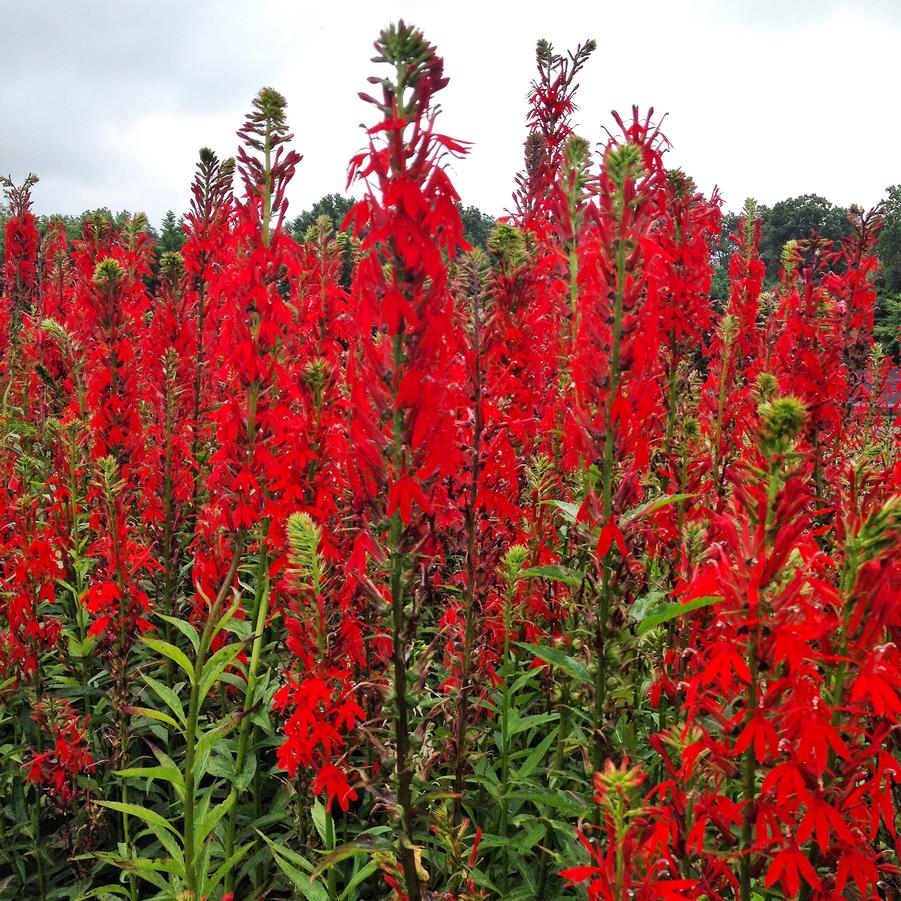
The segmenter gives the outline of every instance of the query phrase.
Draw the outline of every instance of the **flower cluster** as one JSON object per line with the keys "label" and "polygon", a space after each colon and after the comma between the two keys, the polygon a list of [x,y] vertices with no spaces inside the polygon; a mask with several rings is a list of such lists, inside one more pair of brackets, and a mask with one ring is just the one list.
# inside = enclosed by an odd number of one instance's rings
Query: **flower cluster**
{"label": "flower cluster", "polygon": [[881,213],[852,209],[844,241],[804,235],[786,245],[778,278],[767,283],[756,204],[749,199],[736,228],[725,296],[713,296],[711,251],[720,233],[722,200],[667,163],[669,144],[652,110],[618,117],[597,152],[576,130],[576,84],[595,47],[591,40],[564,56],[542,40],[529,99],[526,152],[512,207],[480,247],[467,238],[451,170],[470,148],[439,130],[445,62],[420,30],[400,21],[377,37],[363,149],[350,160],[348,186],[358,197],[343,223],[322,215],[300,235],[286,218],[289,186],[301,168],[281,93],[262,88],[239,132],[236,160],[201,149],[179,251],[158,252],[145,216],[86,215],[77,237],[31,214],[32,176],[20,188],[4,179],[9,204],[0,313],[0,879],[26,897],[115,894],[218,899],[250,897],[449,899],[584,897],[614,901],[886,898],[901,894],[901,471],[899,419],[888,390],[898,372],[873,343]]}

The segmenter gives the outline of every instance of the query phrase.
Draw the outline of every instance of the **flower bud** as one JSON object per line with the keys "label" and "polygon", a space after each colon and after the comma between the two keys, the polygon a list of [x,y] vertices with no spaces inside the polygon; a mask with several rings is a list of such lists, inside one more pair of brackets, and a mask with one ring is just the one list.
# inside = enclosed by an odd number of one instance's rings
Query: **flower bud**
{"label": "flower bud", "polygon": [[738,334],[739,322],[737,317],[731,314],[723,317],[720,322],[718,331],[720,338],[725,345],[730,346],[735,340]]}
{"label": "flower bud", "polygon": [[528,549],[523,545],[516,544],[510,547],[505,554],[500,567],[503,578],[511,585],[521,577],[521,573],[525,566],[528,556]]}
{"label": "flower bud", "polygon": [[777,442],[784,442],[793,440],[799,435],[807,419],[807,410],[802,401],[793,396],[783,396],[772,401],[761,404],[758,411],[761,418],[764,432],[767,438]]}
{"label": "flower bud", "polygon": [[184,261],[181,253],[173,251],[162,253],[160,260],[160,273],[164,282],[171,288],[174,288],[181,280],[185,272]]}
{"label": "flower bud", "polygon": [[640,145],[632,143],[627,143],[614,146],[608,150],[604,164],[606,173],[616,187],[622,189],[627,181],[636,181],[644,174],[643,151]]}
{"label": "flower bud", "polygon": [[97,263],[93,276],[93,281],[95,285],[102,288],[111,289],[124,278],[124,270],[121,264],[110,256]]}
{"label": "flower bud", "polygon": [[524,262],[527,257],[525,239],[522,232],[517,228],[506,223],[498,223],[491,232],[487,243],[489,251],[505,268],[514,268]]}
{"label": "flower bud", "polygon": [[760,402],[765,402],[771,400],[775,395],[778,389],[778,382],[776,378],[772,373],[766,372],[760,372],[757,377],[756,382],[756,390],[757,396]]}

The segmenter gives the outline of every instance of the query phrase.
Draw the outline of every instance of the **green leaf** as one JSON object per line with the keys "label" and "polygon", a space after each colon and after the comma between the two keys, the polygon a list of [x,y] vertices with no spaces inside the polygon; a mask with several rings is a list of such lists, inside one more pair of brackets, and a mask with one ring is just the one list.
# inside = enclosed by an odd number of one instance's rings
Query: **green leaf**
{"label": "green leaf", "polygon": [[183,798],[184,786],[184,780],[180,771],[176,767],[162,766],[136,767],[115,771],[114,775],[124,778],[137,778],[158,779],[165,781],[175,786]]}
{"label": "green leaf", "polygon": [[244,679],[235,672],[227,672],[227,671],[220,674],[219,681],[233,687],[242,696],[246,690],[246,683]]}
{"label": "green leaf", "polygon": [[235,867],[254,844],[253,842],[248,842],[236,850],[227,860],[223,861],[210,877],[204,882],[204,894],[209,897],[229,872],[233,871]]}
{"label": "green leaf", "polygon": [[582,803],[570,799],[558,792],[546,792],[535,790],[527,791],[512,791],[507,794],[507,800],[512,801],[528,801],[537,805],[543,805],[566,812],[571,816],[578,817],[585,811]]}
{"label": "green leaf", "polygon": [[530,753],[524,762],[515,772],[515,779],[519,781],[527,779],[544,758],[550,747],[556,739],[559,728],[555,726]]}
{"label": "green leaf", "polygon": [[592,684],[592,676],[586,664],[566,654],[563,650],[531,644],[516,642],[517,645],[544,662],[561,669],[578,682],[585,684]]}
{"label": "green leaf", "polygon": [[483,834],[479,848],[504,847],[514,848],[522,852],[529,852],[543,837],[546,831],[544,823],[537,822],[507,838],[491,834]]}
{"label": "green leaf", "polygon": [[555,500],[548,502],[560,510],[568,521],[575,523],[577,520],[580,508],[579,504],[557,500]]}
{"label": "green leaf", "polygon": [[186,726],[187,720],[183,707],[175,691],[170,687],[143,673],[142,677],[145,682],[160,698],[172,711],[183,726]]}
{"label": "green leaf", "polygon": [[165,879],[156,871],[150,868],[140,867],[137,859],[125,858],[110,852],[96,852],[96,858],[119,868],[127,872],[132,873],[153,885],[165,894],[171,894],[171,887],[169,881]]}
{"label": "green leaf", "polygon": [[[327,814],[324,805],[317,799],[313,804],[310,811],[312,820],[321,841],[325,844],[327,835],[326,818]],[[327,848],[330,852],[334,848]]]}
{"label": "green leaf", "polygon": [[151,826],[147,826],[154,834],[168,853],[174,868],[171,872],[184,878],[185,876],[185,865],[184,854],[180,846],[181,836],[174,835],[162,827]]}
{"label": "green leaf", "polygon": [[620,521],[626,523],[633,521],[649,514],[669,505],[691,499],[694,495],[690,493],[678,493],[680,494],[665,495],[641,505],[626,512],[620,517]]}
{"label": "green leaf", "polygon": [[560,582],[575,588],[579,588],[585,580],[585,575],[579,571],[555,564],[550,564],[529,568],[521,572],[521,578],[540,578]]}
{"label": "green leaf", "polygon": [[165,723],[169,725],[177,730],[181,730],[181,725],[173,718],[167,714],[151,708],[143,707],[129,707],[128,711],[134,715]]}
{"label": "green leaf", "polygon": [[124,864],[130,871],[134,871],[138,876],[143,871],[148,871],[156,873],[166,873],[171,875],[184,877],[184,872],[175,861],[171,859],[142,857],[133,857],[125,860]]}
{"label": "green leaf", "polygon": [[378,863],[374,860],[370,860],[361,869],[356,872],[339,897],[342,901],[352,896],[358,886],[372,875],[378,871]]}
{"label": "green leaf", "polygon": [[530,683],[537,683],[542,671],[537,668],[529,668],[517,676],[510,687],[510,694],[515,696],[521,692],[528,685],[533,691],[537,689],[537,685],[530,685]]}
{"label": "green leaf", "polygon": [[528,715],[519,719],[512,723],[509,733],[510,737],[536,727],[558,719],[558,715],[555,711],[554,713]]}
{"label": "green leaf", "polygon": [[272,840],[257,830],[258,833],[270,847],[273,858],[282,872],[307,901],[329,901],[327,889],[321,882],[315,881],[311,875],[313,868],[312,864],[296,852],[290,850]]}
{"label": "green leaf", "polygon": [[232,643],[221,648],[204,664],[201,675],[199,694],[200,703],[204,700],[209,692],[218,680],[224,669],[234,661],[243,649],[243,645],[236,643]]}
{"label": "green leaf", "polygon": [[[240,598],[236,597],[233,603],[225,612],[215,627],[214,634],[217,634],[228,627],[231,621],[241,606]],[[246,621],[247,635],[249,638],[250,627],[250,623]],[[242,626],[245,624],[242,620]]]}
{"label": "green leaf", "polygon": [[642,620],[666,598],[666,592],[660,589],[653,588],[645,593],[637,597],[629,607],[629,617],[636,623]]}
{"label": "green leaf", "polygon": [[173,759],[160,748],[155,746],[151,746],[152,752],[162,766],[177,768],[177,767]]}
{"label": "green leaf", "polygon": [[88,901],[88,899],[99,898],[110,895],[115,895],[125,897],[129,897],[129,890],[124,886],[117,883],[111,883],[96,887],[84,894],[79,894],[74,901]]}
{"label": "green leaf", "polygon": [[191,684],[194,682],[194,669],[189,659],[183,651],[174,645],[161,639],[154,638],[149,636],[144,636],[141,641],[150,648],[160,654],[172,660],[180,666],[186,674]]}
{"label": "green leaf", "polygon": [[206,839],[215,828],[219,822],[229,811],[235,802],[236,796],[234,793],[230,792],[226,799],[209,810],[195,829],[195,846],[199,847]]}
{"label": "green leaf", "polygon": [[96,803],[100,806],[108,808],[124,814],[134,816],[150,825],[156,826],[172,832],[173,834],[177,834],[175,828],[165,818],[155,811],[135,804],[113,801],[97,801]]}
{"label": "green leaf", "polygon": [[199,635],[196,629],[188,622],[179,618],[164,614],[158,614],[160,618],[169,623],[179,630],[190,642],[195,652],[199,651]]}
{"label": "green leaf", "polygon": [[206,759],[214,745],[230,733],[240,722],[243,716],[243,712],[239,712],[221,719],[210,729],[198,738],[195,748],[195,758],[198,762],[198,773],[203,773]]}
{"label": "green leaf", "polygon": [[382,837],[373,835],[371,836],[361,833],[355,841],[342,844],[333,851],[327,854],[320,860],[313,873],[314,877],[318,877],[328,869],[343,860],[359,855],[370,855],[375,851],[383,850],[388,851],[394,849],[395,845]]}
{"label": "green leaf", "polygon": [[671,602],[652,609],[639,623],[636,631],[637,635],[641,636],[660,624],[684,615],[693,611],[711,605],[723,599],[718,596],[706,596],[697,598],[685,603]]}
{"label": "green leaf", "polygon": [[92,652],[94,644],[94,637],[87,637],[82,641],[74,635],[70,635],[67,644],[67,651],[69,656],[75,659],[79,659],[90,656]]}
{"label": "green leaf", "polygon": [[268,705],[264,704],[258,704],[250,715],[252,723],[261,730],[264,734],[269,735],[273,734],[272,724],[268,712]]}
{"label": "green leaf", "polygon": [[245,760],[242,773],[234,778],[234,785],[237,792],[242,792],[248,787],[256,772],[257,766],[257,754],[248,754]]}

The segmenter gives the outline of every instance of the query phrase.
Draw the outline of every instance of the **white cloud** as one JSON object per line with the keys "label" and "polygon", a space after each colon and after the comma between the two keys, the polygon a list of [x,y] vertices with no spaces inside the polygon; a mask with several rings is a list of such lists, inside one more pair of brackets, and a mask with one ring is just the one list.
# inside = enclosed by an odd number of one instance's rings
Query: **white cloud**
{"label": "white cloud", "polygon": [[19,179],[32,169],[42,177],[34,197],[39,212],[79,212],[86,207],[144,208],[156,222],[167,208],[185,210],[197,148],[207,143],[223,155],[234,154],[237,130],[256,90],[269,83],[287,95],[295,145],[304,157],[289,195],[295,212],[323,194],[344,189],[347,159],[363,144],[359,123],[372,121],[372,111],[356,96],[373,72],[372,42],[386,23],[401,16],[420,25],[445,58],[451,82],[442,99],[442,130],[475,143],[470,158],[454,163],[454,177],[464,201],[498,213],[508,206],[524,138],[525,97],[533,74],[535,39],[547,36],[561,51],[594,36],[599,48],[581,78],[579,130],[592,141],[601,141],[611,107],[627,113],[632,102],[668,114],[665,131],[673,143],[670,164],[683,166],[706,191],[718,183],[729,208],[738,208],[749,193],[767,204],[791,195],[815,191],[838,203],[875,204],[886,186],[901,181],[897,152],[901,123],[892,110],[901,6],[893,2],[746,0],[691,0],[624,3],[562,1],[517,3],[347,0],[318,5],[280,0],[122,3],[117,0],[86,0],[74,11],[66,0],[44,0],[4,10],[5,85],[0,100],[0,169]]}

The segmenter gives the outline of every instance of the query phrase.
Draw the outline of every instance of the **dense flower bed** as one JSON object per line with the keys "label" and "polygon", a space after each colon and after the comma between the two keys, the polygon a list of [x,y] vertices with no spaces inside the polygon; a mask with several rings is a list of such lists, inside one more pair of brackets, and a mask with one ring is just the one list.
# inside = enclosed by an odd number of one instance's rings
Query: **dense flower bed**
{"label": "dense flower bed", "polygon": [[778,289],[764,293],[755,205],[749,200],[735,236],[726,308],[710,303],[711,249],[720,233],[720,203],[666,163],[667,142],[649,112],[618,116],[599,153],[572,130],[576,81],[595,45],[562,56],[540,41],[514,211],[497,224],[485,252],[467,246],[446,162],[469,148],[436,129],[444,62],[418,30],[399,22],[378,37],[366,145],[349,166],[360,199],[343,224],[322,217],[299,244],[287,234],[285,189],[299,167],[281,94],[263,88],[242,128],[236,161],[201,150],[182,252],[156,258],[141,215],[119,230],[97,215],[72,247],[55,227],[40,236],[30,206],[35,179],[6,185],[10,208],[0,310],[0,897],[27,898],[557,899],[853,899],[901,897],[898,824],[901,795],[901,468],[898,423],[882,389],[893,373],[872,339],[880,213],[854,209],[840,246],[812,237],[786,246]]}

